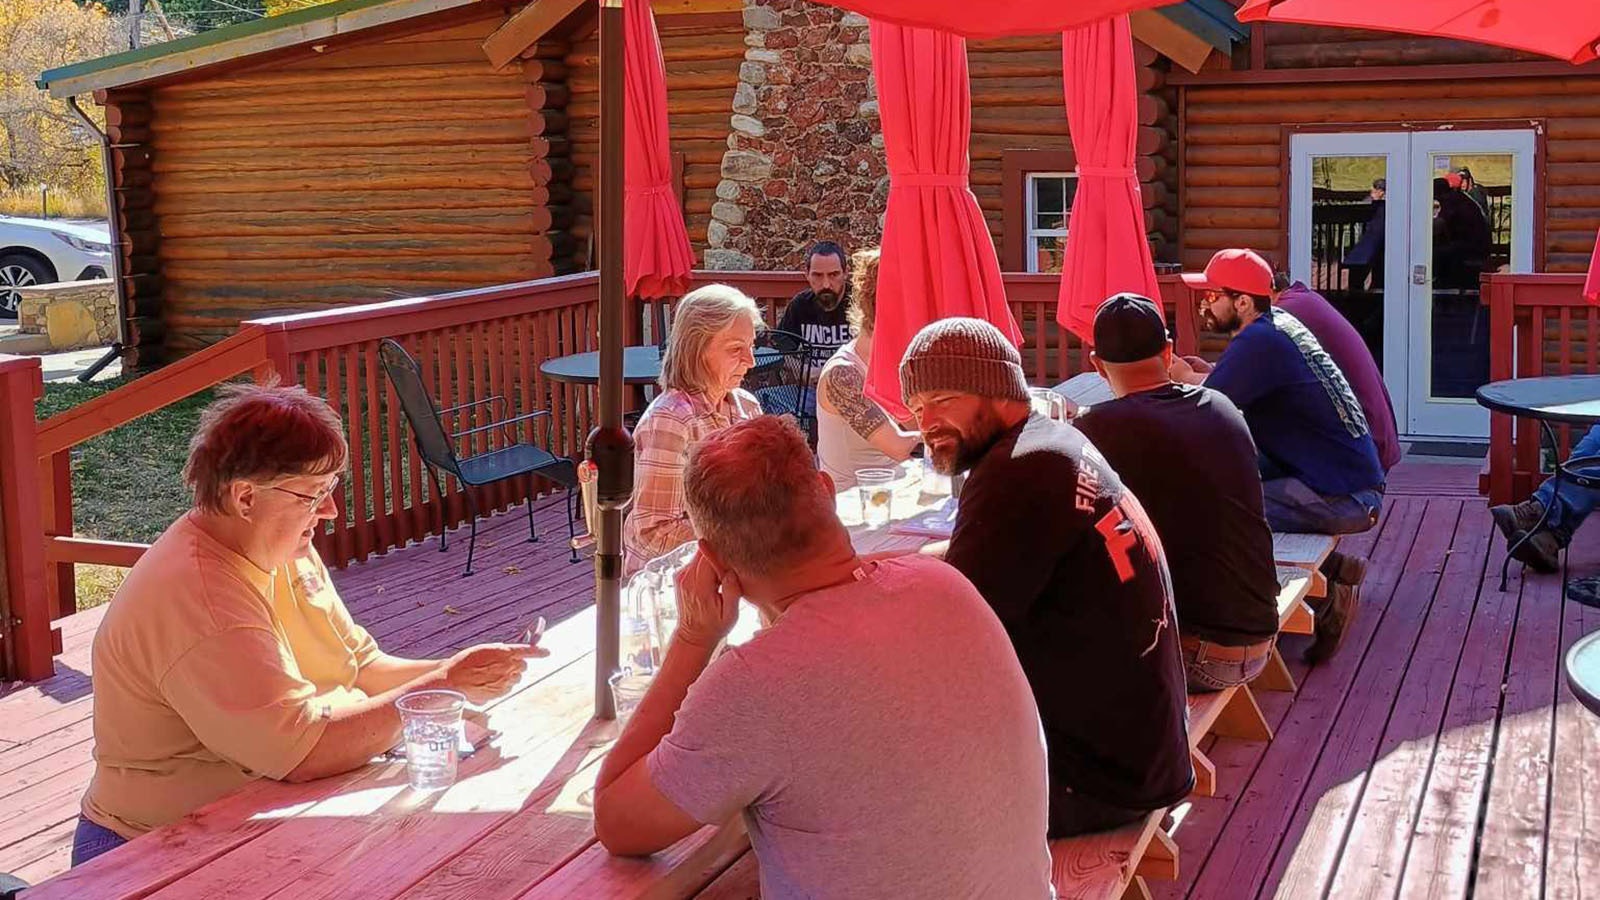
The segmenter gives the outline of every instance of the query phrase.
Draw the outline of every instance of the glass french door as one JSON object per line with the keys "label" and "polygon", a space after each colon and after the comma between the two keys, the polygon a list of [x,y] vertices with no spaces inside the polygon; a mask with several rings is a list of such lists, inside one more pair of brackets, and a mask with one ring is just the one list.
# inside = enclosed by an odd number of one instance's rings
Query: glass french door
{"label": "glass french door", "polygon": [[1290,275],[1322,293],[1360,332],[1383,372],[1403,435],[1418,437],[1481,438],[1487,435],[1488,415],[1473,401],[1473,392],[1488,379],[1488,317],[1477,282],[1484,272],[1532,270],[1534,133],[1526,130],[1381,132],[1294,135],[1291,140]]}

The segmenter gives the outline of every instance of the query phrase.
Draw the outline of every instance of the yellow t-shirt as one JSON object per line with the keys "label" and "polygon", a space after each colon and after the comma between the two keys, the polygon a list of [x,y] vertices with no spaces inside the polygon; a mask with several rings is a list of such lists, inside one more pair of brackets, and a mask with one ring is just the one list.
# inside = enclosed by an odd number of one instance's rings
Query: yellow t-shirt
{"label": "yellow t-shirt", "polygon": [[175,820],[259,777],[282,779],[305,758],[326,728],[326,710],[367,698],[356,686],[357,671],[381,654],[372,637],[352,619],[315,554],[267,573],[219,543],[194,524],[191,513],[174,522],[132,569],[109,606],[93,643],[95,773],[81,805],[86,818],[130,838]]}

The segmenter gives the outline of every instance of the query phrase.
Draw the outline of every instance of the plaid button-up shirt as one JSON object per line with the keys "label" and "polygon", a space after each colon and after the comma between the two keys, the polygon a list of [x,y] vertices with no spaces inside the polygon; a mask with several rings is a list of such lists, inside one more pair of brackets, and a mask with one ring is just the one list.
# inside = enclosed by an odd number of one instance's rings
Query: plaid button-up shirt
{"label": "plaid button-up shirt", "polygon": [[635,449],[634,486],[631,507],[624,526],[624,577],[629,577],[651,560],[695,538],[684,504],[683,478],[690,448],[705,437],[731,425],[763,414],[757,399],[747,391],[739,389],[729,393],[715,409],[700,395],[674,390],[663,391],[649,406],[634,433]]}

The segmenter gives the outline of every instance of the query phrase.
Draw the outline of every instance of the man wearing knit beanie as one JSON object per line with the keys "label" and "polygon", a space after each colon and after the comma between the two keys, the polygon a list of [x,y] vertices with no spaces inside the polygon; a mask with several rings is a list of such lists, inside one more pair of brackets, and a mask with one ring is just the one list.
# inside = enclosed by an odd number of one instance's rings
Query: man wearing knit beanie
{"label": "man wearing knit beanie", "polygon": [[955,318],[932,323],[911,340],[899,369],[903,397],[915,416],[936,469],[947,474],[968,473],[945,559],[971,580],[1005,626],[1035,695],[1047,743],[1050,784],[1049,836],[1055,838],[1115,828],[1182,800],[1194,783],[1186,735],[1186,692],[1168,572],[1159,541],[1142,507],[1092,445],[1073,426],[1032,413],[1019,354],[998,329],[982,320]]}

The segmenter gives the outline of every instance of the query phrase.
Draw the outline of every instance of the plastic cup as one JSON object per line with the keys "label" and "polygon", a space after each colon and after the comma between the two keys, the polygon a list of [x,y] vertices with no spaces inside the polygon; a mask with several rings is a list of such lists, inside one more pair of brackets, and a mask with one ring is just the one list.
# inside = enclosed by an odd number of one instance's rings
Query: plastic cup
{"label": "plastic cup", "polygon": [[881,468],[868,468],[855,471],[855,475],[862,502],[863,511],[862,516],[863,523],[870,528],[882,527],[890,521],[892,509],[893,485],[897,475],[896,470]]}
{"label": "plastic cup", "polygon": [[925,456],[921,461],[921,492],[924,497],[935,498],[951,495],[951,477],[938,472],[931,456]]}
{"label": "plastic cup", "polygon": [[456,782],[459,746],[466,697],[459,692],[447,690],[425,690],[406,694],[395,703],[402,717],[410,786],[416,791],[434,791],[447,788]]}
{"label": "plastic cup", "polygon": [[651,676],[616,672],[609,677],[608,683],[612,692],[614,704],[618,721],[623,721],[635,711],[647,691],[651,680]]}

